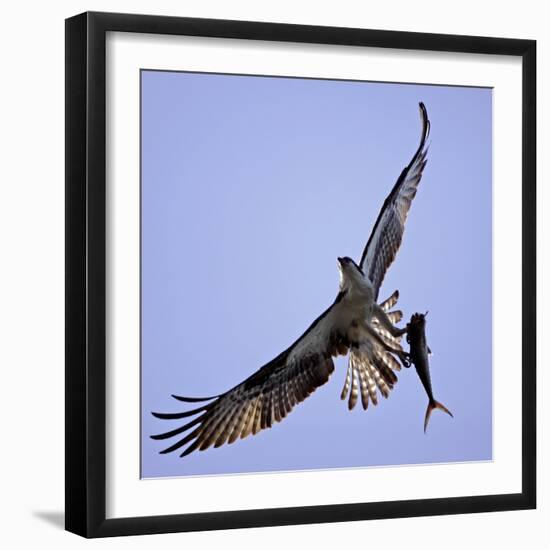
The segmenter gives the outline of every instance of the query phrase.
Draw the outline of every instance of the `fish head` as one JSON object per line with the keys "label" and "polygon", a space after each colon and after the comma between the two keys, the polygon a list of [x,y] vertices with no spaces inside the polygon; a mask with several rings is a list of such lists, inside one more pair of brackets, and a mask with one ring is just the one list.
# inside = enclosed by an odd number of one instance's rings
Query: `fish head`
{"label": "fish head", "polygon": [[420,313],[416,313],[412,315],[411,319],[410,324],[413,325],[417,326],[418,328],[425,329],[424,328],[426,324],[426,317],[428,313],[427,311],[425,314]]}

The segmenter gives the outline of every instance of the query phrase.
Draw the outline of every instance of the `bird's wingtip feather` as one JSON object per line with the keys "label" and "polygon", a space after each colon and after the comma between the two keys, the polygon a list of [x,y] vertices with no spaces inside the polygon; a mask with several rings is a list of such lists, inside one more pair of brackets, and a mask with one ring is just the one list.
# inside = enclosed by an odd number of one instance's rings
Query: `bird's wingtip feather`
{"label": "bird's wingtip feather", "polygon": [[183,402],[192,403],[211,400],[216,398],[220,396],[198,397],[189,397],[172,394],[171,397],[179,401]]}

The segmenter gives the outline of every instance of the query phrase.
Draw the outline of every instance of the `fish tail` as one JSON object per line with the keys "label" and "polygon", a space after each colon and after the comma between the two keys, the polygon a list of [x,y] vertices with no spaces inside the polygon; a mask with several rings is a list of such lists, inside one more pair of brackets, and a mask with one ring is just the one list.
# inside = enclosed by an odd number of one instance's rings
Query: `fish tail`
{"label": "fish tail", "polygon": [[424,433],[426,433],[427,428],[431,414],[434,409],[439,409],[446,413],[452,417],[453,415],[443,404],[433,399],[428,404],[425,416],[424,427]]}

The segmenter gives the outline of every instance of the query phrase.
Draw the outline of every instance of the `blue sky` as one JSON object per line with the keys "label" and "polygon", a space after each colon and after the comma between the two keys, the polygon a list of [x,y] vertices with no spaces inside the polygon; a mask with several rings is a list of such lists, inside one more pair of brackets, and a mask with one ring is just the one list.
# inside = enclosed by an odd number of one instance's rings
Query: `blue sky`
{"label": "blue sky", "polygon": [[[142,71],[142,477],[148,477],[390,465],[492,459],[492,369],[491,365],[492,265],[492,93],[490,89],[166,72]],[[427,398],[414,369],[402,370],[390,397],[364,412],[359,404],[351,413],[339,398],[345,375],[345,358],[338,359],[332,379],[301,404],[279,425],[234,444],[179,458],[178,454],[158,455],[167,442],[152,441],[148,436],[177,426],[178,421],[156,420],[149,412],[183,409],[170,395],[214,395],[234,386],[290,345],[333,300],[338,290],[337,256],[349,255],[358,261],[384,199],[418,145],[420,130],[418,102],[425,102],[432,125],[428,165],[409,215],[403,245],[383,284],[381,299],[400,289],[400,306],[408,319],[413,312],[430,310],[426,334],[433,353],[431,368],[435,396],[454,412],[454,420],[435,410],[426,436],[422,427]]]}

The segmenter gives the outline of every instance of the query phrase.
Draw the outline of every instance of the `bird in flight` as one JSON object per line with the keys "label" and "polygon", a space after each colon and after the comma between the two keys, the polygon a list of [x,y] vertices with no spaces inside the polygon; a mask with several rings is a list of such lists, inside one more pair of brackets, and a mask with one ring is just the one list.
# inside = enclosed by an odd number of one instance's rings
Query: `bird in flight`
{"label": "bird in flight", "polygon": [[392,190],[385,200],[358,264],[349,257],[338,258],[339,276],[339,291],[334,301],[293,344],[245,380],[226,392],[212,397],[185,397],[173,395],[176,400],[186,403],[200,403],[198,407],[175,413],[152,413],[156,418],[168,420],[194,418],[171,430],[151,437],[156,440],[171,439],[174,443],[160,451],[161,455],[182,449],[180,456],[184,457],[192,452],[231,443],[268,428],[285,418],[297,404],[302,402],[318,388],[326,383],[334,370],[333,356],[349,354],[347,372],[341,398],[348,399],[349,410],[354,409],[360,394],[363,409],[378,403],[378,392],[386,398],[398,379],[395,373],[401,366],[395,355],[408,367],[409,361],[400,344],[401,337],[406,331],[395,326],[403,316],[399,310],[391,311],[399,299],[397,291],[382,303],[378,304],[378,294],[386,272],[393,261],[402,241],[406,219],[427,161],[427,139],[431,128],[425,105],[419,103],[422,127],[420,143],[410,162],[402,171]]}

